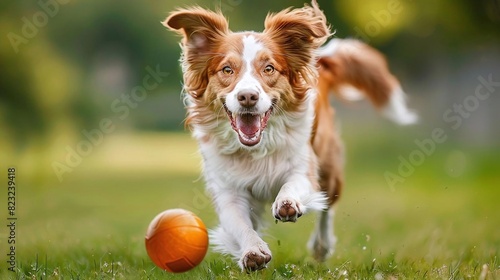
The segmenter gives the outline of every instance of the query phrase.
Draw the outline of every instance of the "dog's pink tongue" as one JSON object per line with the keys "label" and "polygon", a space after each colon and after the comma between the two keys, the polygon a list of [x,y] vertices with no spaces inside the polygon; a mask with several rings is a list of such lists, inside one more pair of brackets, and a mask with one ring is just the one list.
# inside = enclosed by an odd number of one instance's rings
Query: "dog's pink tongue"
{"label": "dog's pink tongue", "polygon": [[260,115],[243,114],[242,115],[238,115],[236,118],[236,124],[239,130],[246,135],[251,136],[255,135],[260,129]]}

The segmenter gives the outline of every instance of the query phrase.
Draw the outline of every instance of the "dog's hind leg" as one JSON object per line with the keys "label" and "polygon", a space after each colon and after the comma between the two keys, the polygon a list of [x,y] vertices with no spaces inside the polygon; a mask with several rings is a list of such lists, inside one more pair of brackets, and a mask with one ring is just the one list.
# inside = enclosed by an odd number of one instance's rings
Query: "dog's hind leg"
{"label": "dog's hind leg", "polygon": [[327,194],[329,206],[329,209],[320,212],[316,227],[309,241],[308,246],[312,252],[315,259],[319,261],[323,261],[333,253],[336,240],[334,233],[334,226],[333,222],[334,214],[334,203],[339,199],[343,185],[343,149],[337,136],[331,135],[322,139],[327,140],[321,150],[321,145],[316,146],[320,164],[319,183],[321,190]]}
{"label": "dog's hind leg", "polygon": [[333,229],[334,204],[339,198],[341,194],[344,182],[343,172],[344,166],[344,150],[338,133],[335,129],[334,118],[334,111],[330,106],[328,100],[328,92],[324,83],[319,83],[320,94],[318,98],[324,98],[323,102],[318,102],[316,107],[317,117],[315,130],[316,132],[312,140],[313,148],[318,159],[319,171],[319,184],[321,191],[326,193],[328,198],[329,209],[320,212],[316,227],[309,241],[308,246],[312,251],[314,257],[319,261],[324,261],[327,257],[333,253],[336,240]]}
{"label": "dog's hind leg", "polygon": [[319,261],[323,261],[333,253],[336,240],[333,231],[333,225],[334,209],[330,207],[330,209],[322,211],[318,214],[318,219],[315,230],[314,230],[308,243],[308,247],[312,252],[314,258]]}

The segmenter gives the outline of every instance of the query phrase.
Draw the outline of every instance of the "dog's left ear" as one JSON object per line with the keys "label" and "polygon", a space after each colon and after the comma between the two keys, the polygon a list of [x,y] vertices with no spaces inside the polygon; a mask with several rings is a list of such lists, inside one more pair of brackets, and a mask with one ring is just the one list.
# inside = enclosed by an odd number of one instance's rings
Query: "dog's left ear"
{"label": "dog's left ear", "polygon": [[326,22],[326,18],[323,12],[320,10],[316,0],[312,0],[312,6],[306,5],[302,8],[292,10],[288,9],[276,14],[269,14],[265,21],[265,28],[264,33],[268,34],[280,47],[289,59],[289,64],[292,70],[300,72],[302,67],[306,67],[311,64],[314,57],[315,50],[323,44],[331,34]]}

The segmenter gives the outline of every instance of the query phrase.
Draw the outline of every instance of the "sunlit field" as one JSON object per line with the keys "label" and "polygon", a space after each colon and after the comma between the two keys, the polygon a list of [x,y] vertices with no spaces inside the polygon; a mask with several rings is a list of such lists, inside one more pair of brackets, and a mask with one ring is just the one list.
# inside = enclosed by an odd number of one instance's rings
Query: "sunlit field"
{"label": "sunlit field", "polygon": [[242,273],[231,259],[209,250],[205,260],[193,270],[182,274],[170,274],[155,267],[146,254],[143,238],[148,224],[157,213],[169,208],[185,208],[199,215],[210,229],[218,223],[200,177],[200,161],[195,142],[185,133],[164,133],[121,135],[111,135],[60,182],[51,174],[40,176],[24,173],[22,165],[17,166],[17,203],[18,215],[16,239],[17,266],[15,273],[8,271],[6,230],[1,230],[0,279],[7,279],[416,279],[500,279],[500,200],[499,150],[463,149],[450,141],[444,146],[439,146],[408,176],[403,177],[404,182],[389,184],[384,176],[388,172],[398,174],[399,156],[408,157],[416,148],[414,138],[424,139],[425,134],[402,133],[396,137],[393,126],[377,134],[347,129],[344,136],[347,150],[346,188],[336,209],[335,231],[338,239],[334,256],[323,264],[316,263],[309,255],[305,245],[314,224],[314,213],[305,215],[294,224],[274,223],[269,210],[267,214],[268,225],[264,239],[268,242],[274,256],[266,270],[248,274]]}

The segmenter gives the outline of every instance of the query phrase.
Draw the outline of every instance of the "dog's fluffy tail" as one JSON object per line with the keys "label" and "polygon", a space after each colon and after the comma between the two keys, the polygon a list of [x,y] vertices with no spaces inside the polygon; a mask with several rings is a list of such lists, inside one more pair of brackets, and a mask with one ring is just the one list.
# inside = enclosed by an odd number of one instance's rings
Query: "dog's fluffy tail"
{"label": "dog's fluffy tail", "polygon": [[352,101],[361,99],[364,97],[368,98],[383,115],[396,123],[405,125],[415,123],[418,118],[416,114],[407,108],[406,104],[405,95],[397,79],[390,73],[384,56],[379,52],[366,44],[354,39],[332,39],[329,43],[322,47],[318,51],[318,66],[319,76],[318,85],[320,97],[326,98],[331,90],[338,97],[344,100]]}

